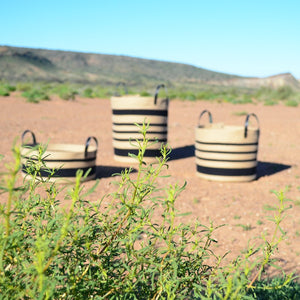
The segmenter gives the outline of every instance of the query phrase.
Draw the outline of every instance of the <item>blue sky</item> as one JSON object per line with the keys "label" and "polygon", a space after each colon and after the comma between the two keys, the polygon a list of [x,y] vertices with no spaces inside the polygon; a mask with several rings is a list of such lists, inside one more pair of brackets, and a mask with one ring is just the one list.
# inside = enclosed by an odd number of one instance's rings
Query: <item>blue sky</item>
{"label": "blue sky", "polygon": [[300,79],[300,0],[251,0],[205,0],[165,1],[97,0],[70,1],[66,0],[0,0],[0,45],[4,45],[74,51],[122,55],[184,63],[216,71],[245,76],[263,77],[287,72],[291,72],[296,78]]}

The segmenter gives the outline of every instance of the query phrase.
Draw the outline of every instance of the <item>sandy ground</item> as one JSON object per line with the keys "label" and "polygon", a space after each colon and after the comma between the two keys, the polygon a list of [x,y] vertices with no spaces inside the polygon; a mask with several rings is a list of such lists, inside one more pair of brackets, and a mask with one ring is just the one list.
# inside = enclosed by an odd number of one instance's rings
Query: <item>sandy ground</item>
{"label": "sandy ground", "polygon": [[[283,230],[287,232],[287,238],[281,244],[277,255],[286,271],[294,271],[300,274],[300,107],[294,108],[281,105],[273,106],[264,106],[260,104],[251,104],[237,105],[204,101],[191,102],[172,100],[169,107],[168,140],[173,150],[167,173],[172,177],[168,179],[163,179],[158,183],[162,187],[170,183],[182,184],[187,181],[186,190],[178,197],[177,208],[182,212],[192,212],[189,216],[179,221],[192,223],[197,217],[203,224],[208,225],[211,218],[215,225],[228,224],[216,231],[215,237],[218,241],[217,251],[221,253],[231,251],[231,257],[247,246],[247,241],[265,232],[272,232],[273,224],[265,218],[273,213],[265,208],[278,203],[271,190],[286,190],[286,197],[295,201],[282,224]],[[16,94],[9,97],[0,97],[0,153],[5,155],[4,163],[12,161],[11,147],[15,138],[20,142],[20,136],[24,130],[29,129],[35,133],[38,142],[83,144],[88,136],[96,136],[99,142],[99,149],[97,157],[97,177],[101,180],[94,195],[90,195],[90,201],[96,201],[106,194],[112,191],[111,181],[117,179],[110,176],[130,165],[115,161],[113,155],[111,124],[111,108],[109,99],[77,99],[73,101],[66,101],[55,98],[38,104],[26,103],[25,99]],[[259,143],[257,180],[244,183],[212,182],[197,177],[194,153],[194,142],[195,129],[200,112],[205,109],[211,110],[215,122],[236,125],[243,125],[246,116],[238,116],[241,112],[254,113],[259,117],[261,133]],[[92,186],[95,181],[85,183],[86,188]],[[5,201],[5,196],[1,194],[1,201]],[[0,169],[3,170],[3,162]]]}

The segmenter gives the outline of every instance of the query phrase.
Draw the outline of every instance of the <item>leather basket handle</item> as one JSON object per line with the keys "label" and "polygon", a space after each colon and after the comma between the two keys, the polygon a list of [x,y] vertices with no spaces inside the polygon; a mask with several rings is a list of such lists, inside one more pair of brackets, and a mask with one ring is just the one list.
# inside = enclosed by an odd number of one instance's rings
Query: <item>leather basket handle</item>
{"label": "leather basket handle", "polygon": [[248,133],[248,129],[249,121],[250,117],[254,117],[256,119],[258,126],[258,130],[260,126],[259,125],[259,120],[257,116],[255,115],[257,114],[251,113],[247,115],[246,118],[244,128],[245,126],[244,133],[244,137],[247,138]]}
{"label": "leather basket handle", "polygon": [[200,127],[200,120],[204,114],[208,114],[209,118],[209,123],[213,123],[213,119],[211,114],[210,111],[206,110],[205,110],[203,111],[202,111],[198,119],[198,127]]}
{"label": "leather basket handle", "polygon": [[[166,95],[168,94],[167,91],[167,89],[164,84],[159,84],[161,85],[158,85],[155,92],[154,101],[154,105],[158,104],[157,103],[158,95],[160,89],[163,88],[165,89]],[[167,99],[168,102],[168,95],[166,99]]]}
{"label": "leather basket handle", "polygon": [[24,145],[24,139],[27,134],[30,133],[33,141],[33,145],[37,145],[35,134],[30,130],[25,130],[22,134],[21,138],[22,140],[22,145]]}
{"label": "leather basket handle", "polygon": [[91,136],[87,138],[85,145],[85,158],[87,157],[88,149],[89,146],[92,140],[94,140],[96,144],[96,153],[98,149],[98,141],[96,137],[92,136]]}

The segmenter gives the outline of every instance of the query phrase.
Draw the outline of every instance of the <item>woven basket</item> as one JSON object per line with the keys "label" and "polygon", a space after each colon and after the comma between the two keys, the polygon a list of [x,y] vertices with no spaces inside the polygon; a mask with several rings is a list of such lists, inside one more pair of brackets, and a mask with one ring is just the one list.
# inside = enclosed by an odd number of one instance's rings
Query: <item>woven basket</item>
{"label": "woven basket", "polygon": [[[257,116],[253,113],[247,115],[244,126],[228,126],[221,123],[215,124],[212,120],[212,116],[209,111],[205,110],[199,116],[198,125],[196,129],[195,140],[195,150],[197,175],[208,180],[223,181],[234,181],[238,182],[249,181],[256,179],[257,156],[259,137],[259,122]],[[205,125],[200,125],[200,119],[205,114],[209,114],[209,123]],[[254,128],[249,126],[249,117],[253,117],[256,119],[258,126]]]}
{"label": "woven basket", "polygon": [[[40,179],[47,179],[49,175],[48,169],[54,172],[50,179],[51,182],[55,181],[60,183],[73,182],[76,180],[76,173],[79,169],[83,170],[84,174],[89,171],[87,177],[82,178],[82,181],[87,181],[95,178],[96,174],[96,165],[95,167],[98,144],[96,137],[88,137],[85,144],[81,145],[71,144],[48,144],[45,152],[42,156],[42,162],[40,166],[41,168],[39,174],[38,173]],[[22,173],[24,177],[31,177],[28,173],[28,168],[33,163],[38,163],[37,159],[39,155],[38,147],[39,145],[36,141],[34,133],[27,129],[22,135],[22,145],[21,149],[22,161]],[[32,139],[32,143],[28,144],[24,143],[25,134],[31,134]],[[93,139],[96,145],[89,145]]]}
{"label": "woven basket", "polygon": [[114,152],[114,156],[115,160],[123,162],[137,162],[134,158],[130,157],[129,153],[136,155],[138,154],[138,141],[142,141],[143,137],[136,124],[141,125],[145,122],[150,124],[146,137],[150,142],[159,141],[150,145],[145,152],[144,159],[145,162],[155,162],[157,156],[161,156],[160,152],[161,144],[166,143],[167,139],[168,111],[168,98],[162,99],[158,99],[158,95],[160,88],[166,86],[162,85],[157,86],[154,98],[152,97],[144,97],[136,95],[115,96],[111,98],[112,116],[112,132]]}

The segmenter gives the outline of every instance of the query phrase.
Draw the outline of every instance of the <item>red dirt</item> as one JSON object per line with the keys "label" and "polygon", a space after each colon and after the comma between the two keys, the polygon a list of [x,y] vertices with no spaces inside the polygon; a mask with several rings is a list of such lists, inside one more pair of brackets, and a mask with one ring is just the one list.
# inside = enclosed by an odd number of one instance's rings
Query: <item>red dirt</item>
{"label": "red dirt", "polygon": [[[281,264],[286,271],[295,271],[300,275],[300,141],[300,107],[287,107],[282,105],[268,106],[261,104],[251,104],[237,105],[204,101],[191,102],[174,100],[170,102],[169,110],[168,141],[173,150],[173,159],[169,161],[169,168],[167,172],[172,178],[160,180],[159,186],[177,182],[182,185],[187,180],[186,190],[178,197],[177,208],[182,212],[193,212],[187,217],[182,217],[181,222],[193,222],[197,217],[203,224],[208,225],[211,218],[215,225],[229,224],[216,231],[215,236],[219,243],[218,251],[224,253],[230,250],[233,256],[247,246],[247,241],[265,231],[272,233],[273,224],[264,218],[274,212],[263,209],[268,205],[276,205],[277,201],[271,190],[281,190],[287,188],[286,197],[295,201],[292,209],[287,212],[288,216],[282,223],[283,230],[287,232],[287,239],[282,242],[277,256],[281,259]],[[111,124],[111,108],[109,99],[77,99],[73,101],[66,101],[55,98],[38,104],[27,103],[25,99],[16,94],[9,97],[0,97],[0,153],[5,155],[4,162],[12,161],[11,147],[15,138],[20,142],[20,136],[24,130],[29,129],[35,133],[38,142],[64,143],[83,144],[88,136],[96,136],[99,142],[99,149],[97,157],[97,175],[100,181],[95,194],[90,196],[90,201],[95,201],[113,190],[113,186],[109,183],[117,178],[111,178],[112,173],[118,172],[129,165],[115,161],[113,155]],[[195,161],[193,149],[195,130],[200,112],[205,109],[210,110],[215,122],[236,125],[243,125],[246,116],[236,116],[240,112],[255,113],[259,118],[261,131],[258,156],[258,179],[252,182],[236,183],[206,181],[196,176]],[[241,225],[251,225],[251,230],[245,230]],[[84,183],[86,187],[92,186],[94,181]],[[1,202],[5,200],[5,195],[0,195]],[[1,164],[0,171],[4,170]]]}

